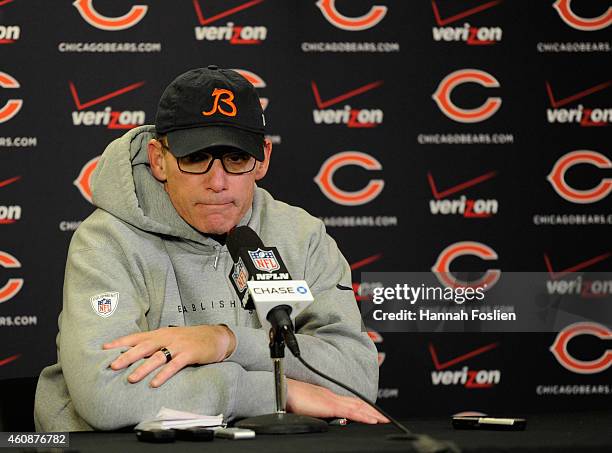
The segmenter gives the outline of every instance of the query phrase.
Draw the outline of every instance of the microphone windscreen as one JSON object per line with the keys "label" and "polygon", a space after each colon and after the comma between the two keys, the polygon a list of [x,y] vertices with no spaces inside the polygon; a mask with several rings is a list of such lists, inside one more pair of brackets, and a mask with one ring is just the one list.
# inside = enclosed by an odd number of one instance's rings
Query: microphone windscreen
{"label": "microphone windscreen", "polygon": [[226,245],[234,263],[237,262],[239,257],[240,248],[264,248],[264,245],[261,239],[254,230],[247,226],[240,226],[232,230],[228,236],[226,241]]}

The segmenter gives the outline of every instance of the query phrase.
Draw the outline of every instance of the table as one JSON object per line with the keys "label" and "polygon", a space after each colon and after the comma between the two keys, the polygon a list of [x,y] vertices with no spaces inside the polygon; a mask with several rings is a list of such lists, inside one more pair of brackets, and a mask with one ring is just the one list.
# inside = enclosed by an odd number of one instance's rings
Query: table
{"label": "table", "polygon": [[[449,418],[414,418],[403,420],[407,427],[417,433],[430,435],[438,439],[453,441],[464,452],[580,452],[612,452],[612,409],[608,411],[524,415],[528,419],[527,430],[515,432],[493,431],[455,430],[451,427]],[[363,425],[354,423],[344,427],[333,425],[328,433],[279,436],[259,436],[253,440],[236,441],[217,439],[212,442],[189,442],[179,441],[169,444],[151,444],[137,441],[134,433],[109,433],[91,432],[70,434],[70,449],[90,452],[162,452],[166,451],[233,452],[288,452],[292,453],[309,452],[412,452],[409,442],[386,440],[385,435],[398,432],[392,425]]]}

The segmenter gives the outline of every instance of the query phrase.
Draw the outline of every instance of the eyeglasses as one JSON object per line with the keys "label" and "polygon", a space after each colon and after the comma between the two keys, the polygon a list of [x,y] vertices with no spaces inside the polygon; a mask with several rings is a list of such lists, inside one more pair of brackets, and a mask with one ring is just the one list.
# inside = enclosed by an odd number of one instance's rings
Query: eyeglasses
{"label": "eyeglasses", "polygon": [[[198,151],[185,156],[176,158],[179,170],[185,173],[194,174],[204,174],[210,171],[215,160],[219,159],[225,172],[237,175],[248,173],[255,169],[256,159],[248,153],[241,151],[222,152],[213,154],[202,151]],[[170,149],[162,142],[160,142],[165,149]]]}

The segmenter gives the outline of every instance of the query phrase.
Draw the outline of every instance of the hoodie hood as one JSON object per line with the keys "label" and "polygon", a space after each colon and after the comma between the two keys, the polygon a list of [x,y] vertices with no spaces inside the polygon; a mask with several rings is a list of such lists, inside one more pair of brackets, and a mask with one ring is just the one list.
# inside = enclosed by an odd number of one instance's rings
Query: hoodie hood
{"label": "hoodie hood", "polygon": [[[164,188],[163,184],[152,175],[149,164],[147,148],[149,141],[155,137],[155,126],[145,125],[133,129],[109,144],[102,155],[92,177],[92,197],[94,205],[135,227],[148,232],[176,237],[204,244],[213,244],[212,239],[194,229],[179,216]],[[251,208],[238,225],[247,224],[252,212]]]}

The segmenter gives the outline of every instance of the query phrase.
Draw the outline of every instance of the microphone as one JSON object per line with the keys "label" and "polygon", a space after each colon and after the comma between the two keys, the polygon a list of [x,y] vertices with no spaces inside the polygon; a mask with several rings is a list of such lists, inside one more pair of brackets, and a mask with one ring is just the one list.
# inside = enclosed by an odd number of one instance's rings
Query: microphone
{"label": "microphone", "polygon": [[[252,301],[247,292],[248,288],[247,283],[251,275],[246,267],[245,263],[240,255],[244,248],[260,249],[265,247],[257,234],[250,227],[237,227],[231,231],[226,240],[226,245],[233,261],[233,265],[230,272],[229,279],[241,302],[244,309],[252,310],[255,309]],[[245,261],[249,262],[249,258]]]}
{"label": "microphone", "polygon": [[314,300],[306,282],[292,279],[276,248],[264,246],[258,235],[249,226],[242,226],[234,229],[227,237],[226,244],[234,263],[229,277],[241,300],[249,298],[249,303],[254,303],[260,321],[263,327],[270,331],[270,350],[274,364],[276,403],[277,409],[275,413],[241,420],[235,425],[242,428],[254,429],[257,433],[278,434],[316,432],[327,431],[327,423],[312,418],[285,412],[286,404],[282,389],[283,375],[282,368],[283,346],[278,334],[280,333],[290,351],[307,369],[352,393],[388,418],[404,434],[388,438],[411,441],[415,451],[459,452],[454,444],[437,440],[425,435],[414,434],[388,413],[355,390],[316,369],[302,358],[294,332],[293,321]]}
{"label": "microphone", "polygon": [[282,393],[283,374],[282,369],[283,345],[278,336],[279,332],[290,351],[309,370],[352,393],[386,416],[393,424],[403,431],[403,435],[395,438],[412,441],[416,451],[444,451],[455,452],[454,445],[449,443],[451,449],[446,449],[446,444],[426,436],[414,434],[380,407],[353,389],[314,368],[302,358],[294,332],[293,320],[315,300],[306,282],[302,280],[293,280],[275,247],[266,247],[259,236],[249,226],[240,226],[231,231],[226,240],[226,245],[234,263],[229,277],[241,301],[248,299],[247,305],[254,305],[262,326],[270,332],[270,349],[274,365],[277,410],[276,413],[243,419],[235,425],[242,428],[254,429],[258,433],[277,434],[319,432],[327,431],[327,423],[313,418],[285,412],[285,397]]}
{"label": "microphone", "polygon": [[254,279],[263,281],[270,280],[290,280],[291,277],[275,248],[265,247],[258,235],[250,227],[240,226],[231,231],[226,240],[226,245],[234,263],[230,273],[230,280],[245,309],[251,310],[255,309],[253,302],[248,292],[247,280]]}
{"label": "microphone", "polygon": [[255,430],[256,433],[279,434],[318,432],[327,431],[327,424],[323,421],[310,417],[286,412],[286,402],[285,379],[283,367],[285,344],[297,358],[301,356],[294,330],[293,319],[314,300],[305,281],[296,281],[292,279],[276,248],[266,247],[256,233],[250,227],[242,226],[231,231],[226,240],[226,245],[235,264],[230,272],[230,279],[242,301],[248,299],[255,308],[262,327],[269,333],[269,346],[273,367],[276,409],[274,413],[248,418],[240,421],[236,426]]}
{"label": "microphone", "polygon": [[305,280],[293,280],[276,248],[265,246],[257,234],[249,226],[241,226],[234,229],[228,236],[226,243],[234,264],[230,272],[229,278],[241,301],[246,302],[245,309],[255,308],[262,327],[267,330],[272,330],[275,335],[280,332],[289,348],[297,358],[300,354],[299,348],[294,334],[293,321],[314,299]]}

